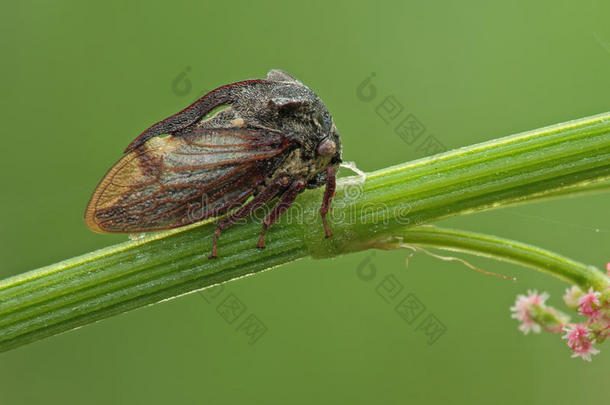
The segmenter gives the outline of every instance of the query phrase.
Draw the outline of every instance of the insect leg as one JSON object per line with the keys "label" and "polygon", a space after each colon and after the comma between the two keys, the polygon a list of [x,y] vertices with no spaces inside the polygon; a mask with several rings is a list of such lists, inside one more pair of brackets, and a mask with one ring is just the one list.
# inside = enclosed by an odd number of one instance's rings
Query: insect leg
{"label": "insect leg", "polygon": [[322,204],[319,211],[321,216],[325,231],[325,237],[328,238],[332,236],[332,232],[329,227],[327,221],[326,216],[330,209],[331,203],[335,193],[336,183],[336,168],[332,167],[327,167],[326,170],[327,180]]}
{"label": "insect leg", "polygon": [[279,179],[274,183],[265,188],[250,201],[232,213],[227,217],[217,222],[217,227],[214,236],[212,250],[209,258],[217,258],[217,244],[218,238],[222,231],[227,228],[233,223],[238,220],[245,217],[258,208],[274,198],[281,188],[286,186],[287,180],[285,179]]}
{"label": "insect leg", "polygon": [[304,190],[307,184],[304,179],[296,179],[291,184],[287,190],[282,194],[278,202],[272,210],[263,221],[263,225],[257,247],[261,249],[265,247],[264,242],[265,231],[293,204],[298,194]]}

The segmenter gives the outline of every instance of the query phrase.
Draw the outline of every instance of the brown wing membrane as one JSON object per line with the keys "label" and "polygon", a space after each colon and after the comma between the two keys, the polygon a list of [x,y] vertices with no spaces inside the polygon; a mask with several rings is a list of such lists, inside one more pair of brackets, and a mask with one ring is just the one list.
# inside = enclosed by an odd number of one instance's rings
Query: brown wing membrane
{"label": "brown wing membrane", "polygon": [[272,130],[234,128],[220,129],[207,129],[195,128],[192,132],[178,136],[155,137],[128,153],[112,167],[97,187],[90,201],[85,214],[85,221],[88,227],[96,232],[129,233],[174,228],[219,215],[240,204],[253,194],[264,178],[257,163],[281,154],[289,147],[290,141],[280,133]]}

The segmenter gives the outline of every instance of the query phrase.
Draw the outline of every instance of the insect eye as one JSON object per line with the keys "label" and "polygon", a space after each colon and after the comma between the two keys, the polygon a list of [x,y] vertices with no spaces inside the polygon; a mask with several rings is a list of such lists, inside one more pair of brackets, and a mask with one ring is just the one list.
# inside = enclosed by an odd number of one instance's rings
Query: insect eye
{"label": "insect eye", "polygon": [[322,140],[318,146],[317,148],[317,152],[320,156],[329,157],[335,155],[336,151],[336,146],[335,142],[327,138],[323,140]]}

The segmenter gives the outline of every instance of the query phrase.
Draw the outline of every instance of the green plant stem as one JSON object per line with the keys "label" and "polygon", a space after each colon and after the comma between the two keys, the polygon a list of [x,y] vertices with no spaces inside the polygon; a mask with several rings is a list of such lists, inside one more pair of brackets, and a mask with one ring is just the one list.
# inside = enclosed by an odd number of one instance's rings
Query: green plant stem
{"label": "green plant stem", "polygon": [[594,266],[584,264],[545,249],[520,242],[494,236],[460,230],[443,228],[432,226],[416,226],[404,230],[389,240],[373,242],[376,247],[399,248],[410,245],[435,248],[448,251],[470,254],[494,259],[524,266],[549,274],[571,284],[575,284],[583,288],[593,287],[600,292],[610,285],[610,279]]}
{"label": "green plant stem", "polygon": [[[358,249],[359,241],[366,243],[373,233],[391,234],[407,225],[417,225],[456,215],[552,197],[561,193],[573,192],[579,187],[610,179],[610,112],[592,117],[568,122],[451,151],[371,173],[364,184],[362,195],[355,199],[339,198],[335,205],[341,207],[335,214],[340,223],[333,228],[339,237],[320,243],[320,232],[317,227],[307,226],[305,232],[309,250],[314,257],[328,257]],[[304,198],[316,198],[315,193],[311,193]]]}
{"label": "green plant stem", "polygon": [[580,184],[575,186],[562,188],[556,191],[545,194],[539,197],[532,197],[527,200],[527,204],[536,200],[541,201],[553,200],[566,197],[577,197],[600,194],[610,192],[610,182],[606,181],[602,181],[600,182],[595,182],[587,184]]}
{"label": "green plant stem", "polygon": [[[255,249],[260,225],[252,221],[228,229],[220,238],[218,260],[208,260],[214,225],[208,222],[171,231],[154,234],[140,240],[127,242],[0,281],[0,352],[123,312],[171,298],[229,280],[253,274],[306,256],[329,257],[368,248],[372,241],[401,234],[406,227],[429,222],[442,218],[544,198],[563,193],[577,193],[579,189],[610,178],[610,112],[595,116],[495,140],[374,172],[360,186],[344,181],[339,185],[330,222],[336,236],[325,240],[317,212],[321,199],[321,189],[303,194],[283,219],[268,232],[266,250]],[[598,285],[598,277],[583,272],[581,286]],[[565,279],[566,274],[549,264],[548,271]],[[550,258],[540,258],[542,267]]]}

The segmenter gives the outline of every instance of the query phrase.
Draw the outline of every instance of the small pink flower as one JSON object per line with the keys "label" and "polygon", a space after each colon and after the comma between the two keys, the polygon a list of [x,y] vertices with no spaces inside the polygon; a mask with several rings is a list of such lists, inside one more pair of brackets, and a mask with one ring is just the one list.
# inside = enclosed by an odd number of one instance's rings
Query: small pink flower
{"label": "small pink flower", "polygon": [[606,265],[607,275],[610,276],[610,262],[607,262]]}
{"label": "small pink flower", "polygon": [[596,317],[599,313],[600,302],[599,299],[602,293],[594,291],[592,286],[587,293],[583,295],[578,299],[579,311],[581,314],[592,318]]}
{"label": "small pink flower", "polygon": [[593,347],[591,339],[589,337],[589,331],[587,327],[578,324],[573,327],[574,328],[564,327],[563,331],[567,333],[561,339],[568,339],[568,345],[573,352],[572,357],[580,357],[587,361],[591,361],[591,355],[599,354],[599,351]]}
{"label": "small pink flower", "polygon": [[541,327],[536,321],[531,318],[530,312],[534,307],[543,305],[549,296],[546,292],[539,294],[535,291],[528,290],[527,296],[523,295],[518,295],[514,306],[509,309],[514,313],[510,316],[521,322],[519,328],[524,334],[528,334],[531,331],[535,333],[540,333]]}

